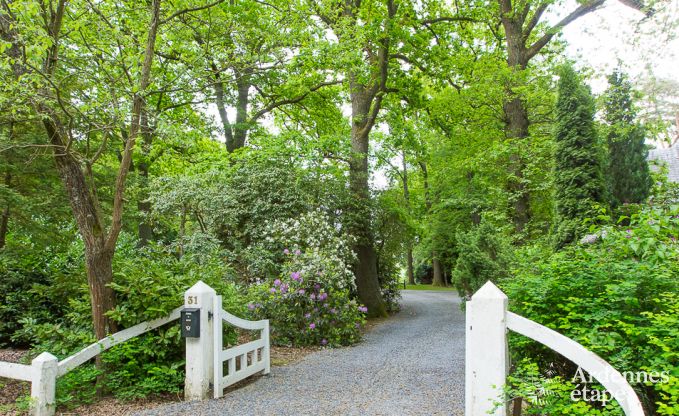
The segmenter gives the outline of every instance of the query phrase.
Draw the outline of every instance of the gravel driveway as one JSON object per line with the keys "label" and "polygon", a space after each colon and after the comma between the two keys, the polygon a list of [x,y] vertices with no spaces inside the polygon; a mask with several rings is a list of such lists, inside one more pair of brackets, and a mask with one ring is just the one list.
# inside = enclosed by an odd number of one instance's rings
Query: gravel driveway
{"label": "gravel driveway", "polygon": [[403,291],[402,311],[370,331],[362,342],[354,347],[323,350],[309,355],[298,363],[285,367],[274,367],[270,374],[238,390],[227,393],[223,399],[170,404],[149,410],[138,415],[405,415],[464,415],[464,314],[460,309],[460,299],[452,292],[416,291]]}

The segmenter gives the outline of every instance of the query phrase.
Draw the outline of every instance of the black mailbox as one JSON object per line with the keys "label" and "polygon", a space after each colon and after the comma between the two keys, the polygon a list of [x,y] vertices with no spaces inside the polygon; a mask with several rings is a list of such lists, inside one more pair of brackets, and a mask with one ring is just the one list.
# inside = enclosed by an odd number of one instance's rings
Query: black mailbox
{"label": "black mailbox", "polygon": [[200,308],[184,308],[181,312],[181,336],[184,338],[198,338],[200,335]]}

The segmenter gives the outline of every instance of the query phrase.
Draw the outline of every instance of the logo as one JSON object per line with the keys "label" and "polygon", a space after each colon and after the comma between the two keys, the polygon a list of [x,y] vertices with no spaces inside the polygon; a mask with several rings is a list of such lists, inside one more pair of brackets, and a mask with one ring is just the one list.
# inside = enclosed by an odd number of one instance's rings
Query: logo
{"label": "logo", "polygon": [[[576,384],[576,388],[572,391],[570,397],[572,401],[599,402],[603,406],[612,401],[616,392],[612,392],[606,389],[601,390],[588,386],[595,383],[606,384],[614,380],[613,373],[609,369],[600,379],[594,379],[593,376],[587,374],[579,365],[571,381],[572,383]],[[660,372],[656,371],[638,371],[634,372],[630,371],[626,371],[621,374],[626,381],[631,384],[636,384],[640,383],[647,384],[661,384],[668,383],[670,379],[668,370]]]}

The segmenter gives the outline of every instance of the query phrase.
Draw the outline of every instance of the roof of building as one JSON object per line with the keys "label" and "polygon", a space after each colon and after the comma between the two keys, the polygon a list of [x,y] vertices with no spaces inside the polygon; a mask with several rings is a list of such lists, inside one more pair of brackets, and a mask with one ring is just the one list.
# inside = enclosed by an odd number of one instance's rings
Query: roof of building
{"label": "roof of building", "polygon": [[[679,182],[679,146],[672,146],[665,149],[655,149],[649,150],[648,159],[650,161],[655,161],[668,167],[668,179],[673,182]],[[652,166],[655,164],[651,164],[651,169],[657,170],[659,168]]]}

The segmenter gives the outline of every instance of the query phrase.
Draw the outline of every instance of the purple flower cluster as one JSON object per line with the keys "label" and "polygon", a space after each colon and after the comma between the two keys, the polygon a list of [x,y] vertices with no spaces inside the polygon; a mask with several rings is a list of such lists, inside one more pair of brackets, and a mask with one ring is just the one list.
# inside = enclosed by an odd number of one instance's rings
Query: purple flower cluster
{"label": "purple flower cluster", "polygon": [[[321,346],[333,345],[337,342],[335,334],[329,339],[333,328],[340,326],[354,333],[354,327],[360,330],[364,318],[360,313],[366,313],[368,309],[363,306],[359,306],[355,300],[349,300],[347,292],[334,292],[332,287],[324,285],[316,275],[323,276],[322,271],[302,269],[301,265],[279,277],[268,281],[268,285],[263,287],[271,293],[264,294],[265,299],[264,306],[253,302],[247,305],[248,309],[254,313],[277,321],[277,317],[296,317],[296,319],[284,319],[280,322],[276,322],[279,328],[284,328],[280,332],[296,343],[307,344],[311,342]],[[284,254],[290,256],[302,256],[301,250],[293,247],[282,250]],[[300,259],[287,257],[288,264],[297,263]],[[343,334],[339,344],[346,342]]]}
{"label": "purple flower cluster", "polygon": [[273,283],[274,287],[273,286],[270,290],[269,289],[270,293],[275,294],[278,290],[275,288],[279,288],[281,294],[285,294],[287,293],[289,289],[289,285],[287,283],[283,283],[280,279],[276,279]]}

